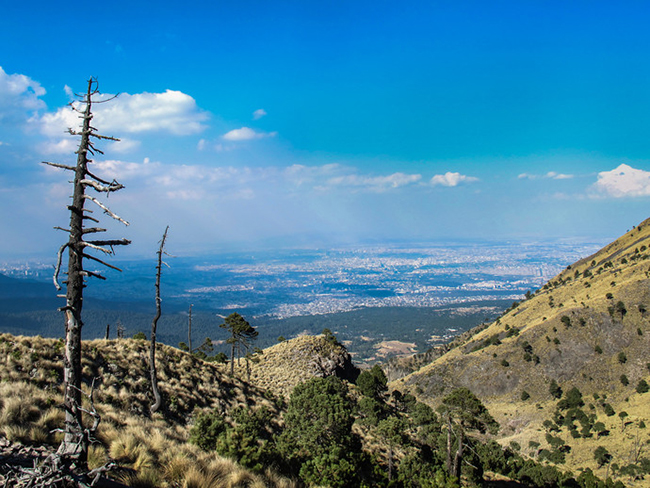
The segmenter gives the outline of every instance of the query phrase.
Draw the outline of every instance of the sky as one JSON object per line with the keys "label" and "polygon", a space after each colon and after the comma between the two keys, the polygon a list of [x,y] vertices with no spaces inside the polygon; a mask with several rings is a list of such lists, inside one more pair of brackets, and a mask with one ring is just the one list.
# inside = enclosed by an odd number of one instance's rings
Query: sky
{"label": "sky", "polygon": [[119,94],[113,101],[93,106],[98,133],[121,139],[97,144],[105,154],[94,157],[93,173],[124,183],[125,189],[110,196],[108,206],[131,224],[127,227],[103,217],[110,238],[127,237],[134,244],[117,252],[123,258],[154,254],[165,227],[170,226],[168,246],[175,254],[197,254],[263,247],[315,247],[476,239],[500,240],[613,239],[650,216],[650,6],[647,2],[475,1],[437,2],[333,1],[145,2],[33,2],[3,2],[0,29],[0,261],[52,255],[67,238],[53,226],[66,226],[70,175],[40,162],[74,164],[78,140],[64,132],[80,123],[68,105],[96,76],[103,99]]}

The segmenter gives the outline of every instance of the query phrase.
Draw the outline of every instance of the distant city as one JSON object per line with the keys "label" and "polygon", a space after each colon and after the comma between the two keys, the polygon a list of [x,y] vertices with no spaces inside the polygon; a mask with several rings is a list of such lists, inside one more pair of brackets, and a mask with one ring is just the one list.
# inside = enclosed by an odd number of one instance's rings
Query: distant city
{"label": "distant city", "polygon": [[[344,312],[366,307],[438,307],[443,305],[495,300],[519,300],[526,291],[537,289],[569,264],[598,250],[604,243],[489,243],[416,246],[383,246],[321,250],[289,250],[223,254],[207,257],[171,257],[167,259],[168,267],[163,270],[163,294],[167,305],[179,310],[192,304],[199,309],[221,312],[236,311],[258,317],[285,318],[299,316]],[[154,256],[149,260],[127,261],[110,261],[122,268],[123,273],[109,272],[107,282],[91,282],[87,294],[111,301],[140,301],[153,296]],[[51,280],[54,258],[49,262],[1,263],[0,273],[13,277],[45,281]]]}

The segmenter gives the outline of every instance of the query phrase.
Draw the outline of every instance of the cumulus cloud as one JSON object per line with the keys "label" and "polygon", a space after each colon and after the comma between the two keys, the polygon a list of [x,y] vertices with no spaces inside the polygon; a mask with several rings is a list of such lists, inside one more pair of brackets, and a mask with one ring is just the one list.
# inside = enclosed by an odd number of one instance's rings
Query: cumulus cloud
{"label": "cumulus cloud", "polygon": [[[204,124],[208,117],[207,113],[200,110],[192,97],[179,91],[167,90],[163,93],[143,93],[131,95],[125,92],[108,103],[93,105],[94,125],[102,128],[102,133],[109,134],[114,132],[135,134],[149,132],[164,132],[180,136],[198,133],[207,128]],[[80,126],[79,114],[67,107],[63,107],[52,113],[46,113],[40,120],[42,133],[51,137],[59,136],[70,128],[76,128]],[[99,99],[106,99],[111,97],[105,94]]]}
{"label": "cumulus cloud", "polygon": [[45,108],[45,104],[39,97],[43,96],[46,92],[44,88],[37,82],[22,74],[7,74],[0,66],[0,123],[24,123],[38,111]]}
{"label": "cumulus cloud", "polygon": [[258,120],[267,115],[267,112],[263,109],[258,109],[253,112],[253,118],[254,120]]}
{"label": "cumulus cloud", "polygon": [[478,181],[478,178],[461,174],[457,172],[448,172],[444,174],[439,174],[432,177],[430,181],[431,185],[438,186],[455,187],[459,185],[459,184],[470,183]]}
{"label": "cumulus cloud", "polygon": [[597,194],[609,196],[616,198],[650,196],[650,172],[633,168],[626,164],[622,164],[610,171],[599,172],[597,180],[593,187]]}
{"label": "cumulus cloud", "polygon": [[79,142],[71,138],[64,138],[66,139],[55,140],[46,142],[41,144],[40,147],[41,151],[47,154],[68,154],[72,153],[78,149]]}
{"label": "cumulus cloud", "polygon": [[247,140],[260,139],[268,137],[275,137],[277,134],[277,132],[272,132],[268,133],[262,132],[258,132],[250,128],[246,127],[241,127],[243,128],[231,130],[222,136],[224,140],[231,141],[243,141]]}

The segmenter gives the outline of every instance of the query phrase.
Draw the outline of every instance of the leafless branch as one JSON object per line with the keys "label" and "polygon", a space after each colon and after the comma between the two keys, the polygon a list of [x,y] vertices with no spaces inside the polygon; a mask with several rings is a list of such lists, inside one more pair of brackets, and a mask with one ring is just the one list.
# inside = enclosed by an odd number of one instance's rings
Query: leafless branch
{"label": "leafless branch", "polygon": [[82,242],[81,245],[85,248],[86,246],[104,253],[108,255],[113,255],[115,252],[111,249],[107,249],[98,245],[96,245],[90,242]]}
{"label": "leafless branch", "polygon": [[88,243],[101,246],[109,246],[124,245],[128,245],[132,242],[131,241],[123,238],[124,239],[114,240],[99,240],[85,241]]}
{"label": "leafless branch", "polygon": [[[101,178],[97,176],[91,172],[87,170],[86,171],[86,175],[89,176],[94,179],[100,183],[107,185],[113,184],[112,183]],[[117,183],[114,179],[113,182],[113,183]]]}
{"label": "leafless branch", "polygon": [[62,259],[63,251],[68,247],[68,243],[64,243],[60,248],[57,254],[57,263],[55,267],[55,270],[53,278],[54,284],[58,292],[62,289],[58,281],[58,277],[60,270]]}
{"label": "leafless branch", "polygon": [[54,229],[59,230],[61,230],[69,233],[70,231],[71,233],[70,229],[63,228],[58,226],[55,226]]}
{"label": "leafless branch", "polygon": [[[86,220],[90,220],[94,222],[99,223],[99,220],[95,218],[90,216],[84,215],[82,218]],[[84,210],[87,211],[89,210]]]}
{"label": "leafless branch", "polygon": [[105,100],[97,101],[92,102],[95,104],[101,103],[105,103],[112,100],[116,98],[121,94],[119,93],[117,93],[117,94]]}
{"label": "leafless branch", "polygon": [[120,139],[115,137],[99,135],[100,134],[91,133],[90,135],[95,138],[103,140],[120,141]]}
{"label": "leafless branch", "polygon": [[104,210],[104,212],[114,219],[119,221],[123,223],[123,224],[127,226],[130,224],[129,223],[120,217],[115,214],[107,207],[100,202],[95,198],[91,196],[87,195],[83,195],[84,199],[90,200]]}
{"label": "leafless branch", "polygon": [[122,270],[119,268],[115,266],[105,262],[94,256],[83,253],[83,257],[86,258],[90,259],[103,265],[107,267],[121,272]]}
{"label": "leafless branch", "polygon": [[79,273],[83,276],[94,277],[102,280],[106,280],[107,279],[103,276],[97,273],[91,271],[85,270],[83,270]]}
{"label": "leafless branch", "polygon": [[48,161],[43,161],[42,164],[45,164],[54,167],[68,170],[73,171],[75,171],[75,167],[70,166],[57,163],[47,162]]}
{"label": "leafless branch", "polygon": [[92,233],[106,232],[106,229],[102,228],[95,227],[93,228],[87,228],[83,229],[82,233],[83,235],[87,234]]}
{"label": "leafless branch", "polygon": [[79,182],[84,185],[89,186],[93,188],[99,192],[105,192],[107,193],[117,191],[125,187],[124,186],[116,182],[105,185],[100,184],[94,180],[84,179]]}

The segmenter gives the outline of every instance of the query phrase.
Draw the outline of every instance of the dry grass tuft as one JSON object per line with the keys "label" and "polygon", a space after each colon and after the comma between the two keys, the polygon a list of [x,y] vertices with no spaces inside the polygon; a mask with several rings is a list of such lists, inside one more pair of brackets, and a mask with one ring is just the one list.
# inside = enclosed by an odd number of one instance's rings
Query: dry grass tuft
{"label": "dry grass tuft", "polygon": [[210,472],[206,472],[205,470],[195,466],[191,466],[186,472],[181,486],[184,488],[221,488],[225,486],[221,478],[218,473]]}

